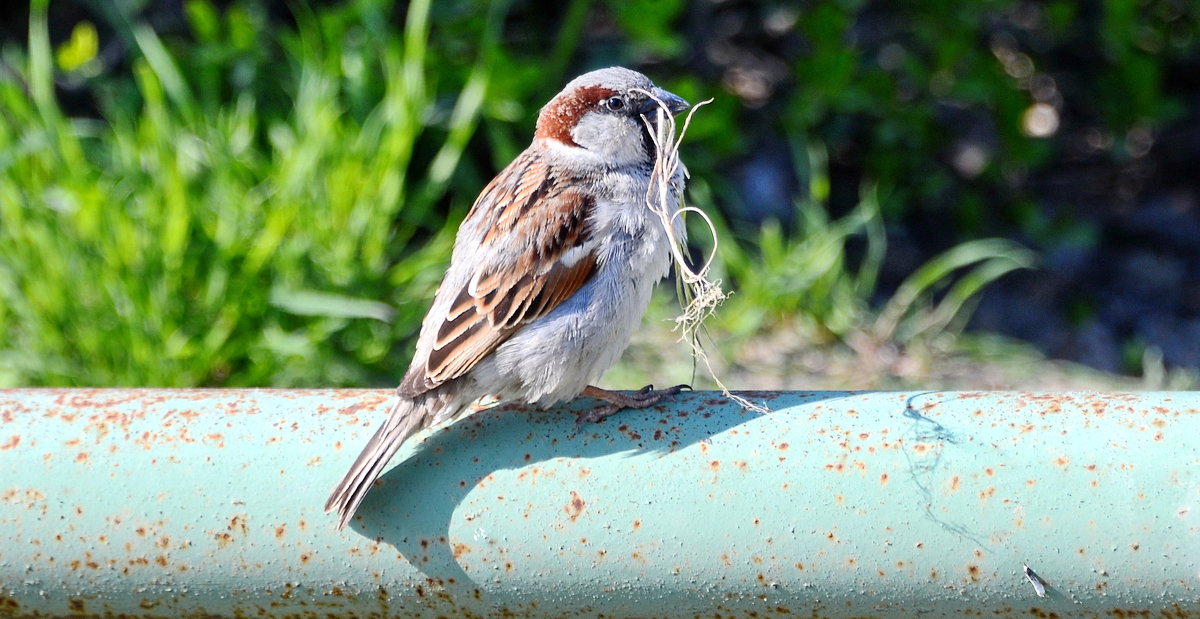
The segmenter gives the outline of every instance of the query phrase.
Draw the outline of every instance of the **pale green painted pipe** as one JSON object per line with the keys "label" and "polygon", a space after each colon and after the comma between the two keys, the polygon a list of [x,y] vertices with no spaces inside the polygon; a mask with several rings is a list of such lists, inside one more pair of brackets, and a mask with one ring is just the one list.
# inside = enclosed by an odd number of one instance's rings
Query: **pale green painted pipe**
{"label": "pale green painted pipe", "polygon": [[143,615],[343,615],[692,616],[957,616],[966,611],[992,616],[1200,615],[1200,394],[846,393],[746,393],[776,411],[768,415],[744,412],[713,393],[684,394],[660,410],[626,411],[577,435],[571,413],[495,407],[435,432],[384,476],[349,529],[339,533],[321,508],[328,493],[387,410],[388,391],[0,390],[0,616],[67,613]]}

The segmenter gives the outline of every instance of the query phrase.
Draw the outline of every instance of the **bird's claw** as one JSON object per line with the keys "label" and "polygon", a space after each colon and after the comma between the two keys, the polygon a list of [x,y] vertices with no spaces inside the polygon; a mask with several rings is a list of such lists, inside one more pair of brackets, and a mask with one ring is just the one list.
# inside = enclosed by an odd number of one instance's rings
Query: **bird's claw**
{"label": "bird's claw", "polygon": [[588,423],[598,423],[623,409],[615,404],[605,404],[605,405],[597,407],[581,413],[577,416],[576,423],[577,431],[581,430],[584,425]]}
{"label": "bird's claw", "polygon": [[589,395],[604,400],[606,404],[579,414],[576,421],[577,429],[581,429],[585,423],[597,423],[624,409],[631,408],[645,408],[656,404],[669,397],[676,395],[684,390],[693,390],[690,385],[682,384],[661,390],[654,390],[653,385],[649,384],[632,394],[590,388]]}

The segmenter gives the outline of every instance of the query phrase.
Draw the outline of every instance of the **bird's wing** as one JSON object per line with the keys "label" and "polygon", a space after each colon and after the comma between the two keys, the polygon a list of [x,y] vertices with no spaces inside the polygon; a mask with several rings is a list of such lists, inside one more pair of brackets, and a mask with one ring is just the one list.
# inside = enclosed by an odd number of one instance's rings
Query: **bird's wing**
{"label": "bird's wing", "polygon": [[[449,308],[433,323],[428,316],[423,329],[436,328],[436,335],[425,359],[416,359],[399,387],[400,393],[411,398],[464,375],[525,323],[545,315],[578,291],[597,271],[596,240],[592,237],[590,216],[596,197],[587,194],[586,185],[568,177],[535,153],[527,150],[507,167],[484,189],[465,219],[459,234],[461,240],[464,229],[476,233],[470,236],[479,241],[478,262],[466,284],[454,289],[441,285],[432,309]],[[446,295],[454,299],[448,305],[443,302]]]}

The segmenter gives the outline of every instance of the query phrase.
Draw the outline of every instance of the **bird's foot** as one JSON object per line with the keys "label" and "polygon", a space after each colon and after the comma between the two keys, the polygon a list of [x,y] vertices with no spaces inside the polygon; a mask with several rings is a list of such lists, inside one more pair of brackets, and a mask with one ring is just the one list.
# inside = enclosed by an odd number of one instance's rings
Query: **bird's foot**
{"label": "bird's foot", "polygon": [[579,414],[577,418],[577,428],[581,428],[584,424],[599,422],[624,409],[633,408],[645,408],[656,404],[685,390],[691,390],[690,385],[682,384],[666,389],[654,390],[653,385],[647,385],[640,390],[631,394],[603,389],[588,385],[581,394],[607,402],[606,404]]}

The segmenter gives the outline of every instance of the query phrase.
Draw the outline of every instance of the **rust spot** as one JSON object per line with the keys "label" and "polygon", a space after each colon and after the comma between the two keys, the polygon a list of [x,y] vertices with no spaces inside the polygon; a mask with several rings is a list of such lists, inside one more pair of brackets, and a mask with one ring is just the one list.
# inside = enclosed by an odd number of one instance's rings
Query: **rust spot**
{"label": "rust spot", "polygon": [[1061,467],[1067,466],[1070,462],[1070,458],[1066,456],[1060,456],[1054,460],[1055,464]]}
{"label": "rust spot", "polygon": [[980,569],[977,565],[971,564],[967,568],[970,579],[973,582],[979,582]]}
{"label": "rust spot", "polygon": [[1153,440],[1157,442],[1158,441],[1162,441],[1164,438],[1164,434],[1160,431],[1155,434]]}
{"label": "rust spot", "polygon": [[709,463],[710,470],[711,468],[714,472],[719,470],[720,466],[720,462],[718,460],[714,460]]}
{"label": "rust spot", "polygon": [[778,444],[777,448],[781,450],[787,450],[789,447],[789,443],[785,442]]}
{"label": "rust spot", "polygon": [[796,562],[793,566],[798,570],[804,570],[805,568],[804,564],[801,562]]}
{"label": "rust spot", "polygon": [[155,563],[162,567],[166,567],[168,563],[167,559],[164,555],[160,555],[155,558]]}
{"label": "rust spot", "polygon": [[640,529],[641,525],[642,524],[640,520],[636,519],[635,519],[632,524],[632,530],[635,531],[639,529]]}
{"label": "rust spot", "polygon": [[69,607],[72,612],[77,613],[85,613],[86,611],[85,601],[80,598],[69,598]]}
{"label": "rust spot", "polygon": [[311,559],[311,554],[306,552],[307,553],[301,553],[299,557],[302,564],[307,564]]}
{"label": "rust spot", "polygon": [[889,479],[889,475],[887,473],[883,473],[880,477],[880,484],[884,484],[888,483]]}
{"label": "rust spot", "polygon": [[930,580],[934,580],[938,579],[939,575],[939,572],[935,569],[931,569],[930,574]]}
{"label": "rust spot", "polygon": [[1133,551],[1138,551],[1140,548],[1140,543],[1135,542],[1130,546]]}
{"label": "rust spot", "polygon": [[7,441],[0,445],[0,451],[12,449],[18,446],[20,439],[20,435],[11,435]]}
{"label": "rust spot", "polygon": [[243,534],[248,534],[247,517],[243,515],[236,515],[231,518],[227,527],[230,531],[239,532]]}
{"label": "rust spot", "polygon": [[985,468],[985,474],[988,476],[992,476],[994,475],[994,471],[992,468],[988,467],[989,468]]}
{"label": "rust spot", "polygon": [[576,521],[583,512],[585,508],[585,502],[576,491],[571,491],[571,498],[567,505],[564,507],[564,511],[572,522]]}
{"label": "rust spot", "polygon": [[277,540],[281,540],[285,537],[286,531],[286,525],[281,524],[275,528],[275,536]]}
{"label": "rust spot", "polygon": [[979,492],[979,496],[981,500],[985,500],[995,495],[996,490],[994,486],[991,486]]}
{"label": "rust spot", "polygon": [[79,452],[75,458],[75,461],[81,463],[88,461],[89,456],[87,452]]}
{"label": "rust spot", "polygon": [[961,481],[959,476],[956,475],[951,478],[950,491],[954,492],[958,490],[960,485],[960,481]]}

